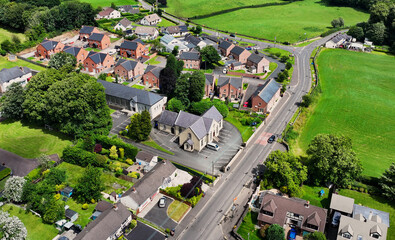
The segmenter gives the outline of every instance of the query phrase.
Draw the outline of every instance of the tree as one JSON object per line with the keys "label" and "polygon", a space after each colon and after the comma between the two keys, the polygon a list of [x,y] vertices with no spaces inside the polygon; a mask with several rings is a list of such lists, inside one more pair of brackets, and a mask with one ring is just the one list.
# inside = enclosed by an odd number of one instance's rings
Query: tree
{"label": "tree", "polygon": [[349,35],[355,38],[359,41],[363,41],[364,39],[364,32],[362,27],[354,26],[352,26],[347,33]]}
{"label": "tree", "polygon": [[116,4],[113,2],[111,2],[111,8],[116,9],[117,9]]}
{"label": "tree", "polygon": [[316,231],[317,232],[312,232],[308,234],[303,237],[304,240],[326,240],[326,237],[324,233]]}
{"label": "tree", "polygon": [[379,184],[381,191],[382,195],[389,199],[391,201],[395,201],[395,163],[392,163],[390,167],[386,170],[380,178],[379,180]]}
{"label": "tree", "polygon": [[190,85],[189,92],[189,97],[190,102],[198,102],[202,100],[204,96],[205,92],[205,76],[202,71],[196,71],[191,74],[189,81]]}
{"label": "tree", "polygon": [[23,110],[22,105],[24,101],[25,97],[24,91],[22,86],[18,83],[12,83],[8,88],[7,92],[5,92],[3,96],[0,100],[0,113],[1,111],[3,117],[7,118],[16,119],[21,119],[23,116]]}
{"label": "tree", "polygon": [[339,27],[344,27],[344,19],[341,17],[340,16],[338,20],[339,22]]}
{"label": "tree", "polygon": [[21,202],[22,200],[23,188],[26,182],[26,180],[22,177],[15,176],[11,177],[6,181],[4,190],[3,195],[3,197],[11,201],[16,202]]}
{"label": "tree", "polygon": [[268,240],[284,240],[285,238],[284,230],[280,225],[276,224],[271,224],[266,230],[265,239]]}
{"label": "tree", "polygon": [[371,25],[369,29],[367,30],[366,35],[373,43],[377,45],[381,45],[384,42],[385,38],[385,34],[386,28],[383,22],[379,22]]}
{"label": "tree", "polygon": [[62,169],[56,168],[52,168],[48,174],[46,174],[45,178],[45,182],[52,185],[60,185],[65,182],[66,182],[67,175],[66,177],[66,171]]}
{"label": "tree", "polygon": [[377,3],[373,5],[370,9],[370,14],[369,23],[386,22],[387,19],[390,14],[390,5],[386,3],[383,1],[378,1]]}
{"label": "tree", "polygon": [[170,111],[176,112],[183,111],[186,109],[186,106],[184,105],[183,104],[180,100],[175,97],[171,99],[167,104],[167,109]]}
{"label": "tree", "polygon": [[209,45],[205,47],[203,47],[200,51],[200,55],[201,53],[202,58],[205,62],[206,64],[207,62],[211,65],[210,66],[214,67],[213,64],[214,63],[216,63],[221,60],[221,57],[218,53],[218,52],[213,46]]}
{"label": "tree", "polygon": [[190,89],[190,80],[191,74],[187,73],[185,74],[181,74],[181,76],[177,79],[175,88],[174,93],[174,97],[181,101],[185,108],[188,108],[190,103],[189,95]]}
{"label": "tree", "polygon": [[342,187],[350,185],[352,181],[359,177],[362,172],[362,166],[360,162],[352,148],[352,143],[350,138],[343,136],[338,136],[327,134],[318,134],[311,142],[308,148],[307,152],[309,160],[309,164],[310,180],[317,184],[323,184],[332,183]]}
{"label": "tree", "polygon": [[291,64],[288,60],[286,64],[286,69],[288,70],[292,68],[292,62]]}
{"label": "tree", "polygon": [[72,69],[76,67],[77,61],[76,59],[72,54],[64,52],[60,52],[52,55],[48,64],[49,67],[57,69],[68,67]]}
{"label": "tree", "polygon": [[116,160],[117,158],[118,160],[118,154],[116,146],[113,145],[110,149],[109,151],[110,151],[109,157],[112,159]]}
{"label": "tree", "polygon": [[46,205],[46,209],[44,214],[43,217],[44,222],[51,224],[52,224],[61,219],[64,218],[65,212],[65,210],[63,204],[56,201],[55,198],[51,198],[47,204]]}
{"label": "tree", "polygon": [[141,114],[141,119],[140,117],[141,123],[140,121],[141,133],[141,140],[139,141],[143,141],[147,140],[150,134],[152,129],[151,118],[150,113],[146,110],[144,110]]}
{"label": "tree", "polygon": [[171,53],[175,56],[177,56],[179,52],[179,46],[174,46],[174,47]]}
{"label": "tree", "polygon": [[27,232],[26,228],[22,222],[18,217],[14,216],[10,217],[8,213],[6,212],[0,211],[0,226],[2,235],[2,239],[7,240],[21,240],[26,239],[27,236]]}
{"label": "tree", "polygon": [[299,190],[300,185],[307,179],[307,167],[302,164],[299,159],[292,155],[286,152],[282,152],[277,150],[269,155],[265,162],[266,170],[264,175],[275,187],[279,188],[285,186],[288,192],[292,195],[297,195]]}
{"label": "tree", "polygon": [[161,70],[159,78],[161,83],[161,91],[169,96],[170,95],[172,95],[175,89],[176,83],[176,81],[180,75],[184,65],[183,61],[181,61],[177,60],[173,54],[170,54],[167,59],[166,67],[165,68]]}
{"label": "tree", "polygon": [[280,61],[284,63],[288,61],[289,60],[289,56],[285,55],[283,55],[282,57],[281,55]]}
{"label": "tree", "polygon": [[52,164],[51,163],[52,160],[51,159],[48,155],[42,154],[37,158],[37,162],[38,161],[40,168],[41,166],[41,171],[44,171],[50,168]]}
{"label": "tree", "polygon": [[340,27],[340,23],[338,19],[333,19],[331,22],[331,24],[333,28],[337,28]]}
{"label": "tree", "polygon": [[314,99],[310,96],[312,95],[304,95],[302,98],[302,102],[301,106],[305,107],[305,108],[309,107],[313,100]]}
{"label": "tree", "polygon": [[89,202],[93,199],[97,201],[97,200],[101,198],[101,191],[105,190],[104,189],[104,186],[102,180],[101,181],[102,172],[99,168],[95,168],[91,166],[88,166],[85,170],[83,176],[79,179],[77,184],[74,190],[74,193],[78,201],[82,203],[87,202]]}

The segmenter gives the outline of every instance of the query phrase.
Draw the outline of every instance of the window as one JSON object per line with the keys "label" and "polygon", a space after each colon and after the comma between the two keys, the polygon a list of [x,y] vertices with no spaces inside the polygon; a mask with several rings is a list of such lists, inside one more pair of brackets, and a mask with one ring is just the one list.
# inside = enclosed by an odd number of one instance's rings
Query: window
{"label": "window", "polygon": [[94,67],[94,64],[92,64],[92,67]]}
{"label": "window", "polygon": [[188,133],[188,138],[191,139],[192,137],[191,133]]}
{"label": "window", "polygon": [[263,215],[273,216],[273,213],[268,211],[262,210],[261,209],[261,213],[265,214]]}
{"label": "window", "polygon": [[258,106],[261,106],[261,103],[258,103]]}
{"label": "window", "polygon": [[342,233],[342,235],[344,238],[351,239],[352,235],[350,233],[346,232],[344,233]]}
{"label": "window", "polygon": [[[371,237],[378,239],[380,238],[380,234],[376,232],[375,233],[371,233]],[[358,238],[358,240],[359,240],[359,239]]]}
{"label": "window", "polygon": [[311,229],[318,230],[318,226],[313,225],[309,224],[306,225],[306,226]]}

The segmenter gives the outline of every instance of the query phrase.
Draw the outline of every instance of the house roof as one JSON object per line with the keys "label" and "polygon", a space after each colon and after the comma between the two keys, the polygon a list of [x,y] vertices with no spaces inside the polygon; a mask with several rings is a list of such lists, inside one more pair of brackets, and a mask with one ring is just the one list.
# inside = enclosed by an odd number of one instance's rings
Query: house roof
{"label": "house roof", "polygon": [[158,163],[151,171],[144,175],[144,176],[141,180],[134,184],[134,186],[124,193],[122,197],[129,197],[133,199],[139,206],[146,201],[150,197],[154,194],[163,183],[164,179],[170,176],[177,168],[169,161],[165,161],[167,162]]}
{"label": "house roof", "polygon": [[96,211],[103,212],[107,210],[112,208],[113,206],[112,204],[106,201],[99,201],[96,206],[95,209]]}
{"label": "house roof", "polygon": [[120,59],[119,59],[115,66],[119,66],[120,65],[126,69],[128,71],[134,70],[138,64],[138,62],[130,60]]}
{"label": "house roof", "polygon": [[8,68],[10,69],[4,68],[1,70],[0,71],[0,83],[4,83],[8,82],[13,79],[21,77],[26,74],[31,73],[31,70],[29,68],[25,67],[21,67],[15,66],[16,67]]}
{"label": "house roof", "polygon": [[89,36],[88,40],[97,41],[102,41],[102,39],[103,39],[105,35],[100,33],[93,33]]}
{"label": "house roof", "polygon": [[344,213],[351,214],[353,210],[354,204],[354,199],[336,194],[332,194],[330,205],[330,209],[336,210]]}
{"label": "house roof", "polygon": [[115,11],[113,8],[109,7],[106,8],[97,14],[99,14],[101,16],[106,16],[110,15],[111,12]]}
{"label": "house roof", "polygon": [[227,41],[222,41],[219,45],[218,47],[220,48],[227,49],[234,44]]}
{"label": "house roof", "polygon": [[255,95],[261,98],[264,102],[269,103],[270,101],[278,90],[278,89],[282,88],[280,87],[282,86],[273,79],[270,79],[266,84],[259,86],[254,94]]}
{"label": "house roof", "polygon": [[211,128],[211,124],[209,125],[208,126],[208,122],[206,126],[204,119],[204,118],[201,117],[191,125],[190,128],[194,133],[199,140],[203,138],[209,131],[210,126]]}
{"label": "house roof", "polygon": [[242,78],[236,77],[220,76],[217,83],[217,86],[221,87],[225,85],[229,84],[238,89],[242,87]]}
{"label": "house roof", "polygon": [[179,27],[178,25],[180,32],[188,32],[188,29],[186,25],[180,25]]}
{"label": "house roof", "polygon": [[70,194],[73,190],[73,188],[68,186],[64,188],[61,190],[61,191],[67,194]]}
{"label": "house roof", "polygon": [[157,29],[153,27],[149,27],[137,26],[135,30],[135,34],[140,35],[154,35],[157,30],[155,30]]}
{"label": "house roof", "polygon": [[87,58],[90,58],[93,62],[97,64],[102,63],[103,63],[106,57],[110,55],[107,54],[98,52],[90,51],[88,54]]}
{"label": "house roof", "polygon": [[180,33],[180,29],[179,26],[170,26],[166,28],[166,32],[168,32],[170,34],[175,34]]}
{"label": "house roof", "polygon": [[205,74],[205,84],[208,85],[212,85],[214,82],[214,76],[210,74]]}
{"label": "house roof", "polygon": [[91,26],[82,26],[82,28],[81,28],[79,33],[82,34],[91,34],[95,27]]}
{"label": "house roof", "polygon": [[354,204],[353,207],[353,214],[354,216],[359,215],[363,216],[364,219],[385,224],[386,226],[390,227],[389,213],[378,210],[364,206],[358,205],[359,204]]}
{"label": "house roof", "polygon": [[55,49],[56,47],[59,43],[59,42],[51,40],[48,40],[46,39],[42,41],[41,44],[47,51]]}
{"label": "house roof", "polygon": [[136,50],[138,46],[139,42],[134,41],[130,41],[126,40],[122,43],[121,42],[120,48],[123,49]]}
{"label": "house roof", "polygon": [[141,160],[142,160],[149,163],[154,157],[154,155],[152,153],[144,151],[139,151],[136,156],[135,158]]}
{"label": "house roof", "polygon": [[100,83],[104,86],[106,95],[114,96],[120,98],[128,100],[132,100],[136,102],[150,106],[154,105],[155,104],[159,101],[163,99],[163,97],[157,94],[139,89],[133,88],[119,84],[107,82],[108,81],[98,80],[99,84]]}
{"label": "house roof", "polygon": [[230,52],[236,55],[240,55],[241,54],[245,51],[246,51],[245,49],[238,46],[235,46]]}
{"label": "house roof", "polygon": [[151,72],[155,77],[159,78],[160,73],[163,68],[163,67],[156,66],[150,65],[146,68],[146,69],[144,73],[145,74],[149,72]]}
{"label": "house roof", "polygon": [[72,210],[69,208],[68,207],[65,211],[65,217],[67,218],[71,218],[77,214],[79,214],[73,210]]}
{"label": "house roof", "polygon": [[247,59],[247,60],[257,64],[259,63],[263,60],[269,61],[264,58],[264,57],[257,54],[251,54]]}
{"label": "house roof", "polygon": [[174,37],[168,34],[166,34],[159,40],[162,42],[166,44],[168,44],[175,39]]}
{"label": "house roof", "polygon": [[166,110],[164,110],[160,116],[158,120],[158,122],[165,125],[172,126],[174,125],[178,115],[178,113]]}
{"label": "house roof", "polygon": [[[372,237],[371,238],[371,234],[376,233],[380,235],[380,239],[386,239],[387,235],[388,228],[385,224],[363,219],[362,221],[356,218],[352,218],[344,215],[341,215],[339,224],[339,228],[337,236],[337,240],[345,240],[376,239]],[[343,233],[349,233],[352,237],[349,239],[342,236]]]}
{"label": "house roof", "polygon": [[269,193],[267,193],[263,196],[261,208],[274,214],[271,216],[267,215],[260,212],[258,216],[258,220],[266,223],[273,224],[278,224],[282,227],[286,222],[288,213],[298,214],[299,216],[303,216],[303,221],[301,225],[302,230],[312,231],[312,229],[308,228],[306,224],[313,224],[318,223],[317,227],[319,231],[323,232],[325,227],[326,220],[327,214],[327,210],[319,207],[308,204],[305,200],[294,198],[287,198]]}
{"label": "house roof", "polygon": [[128,18],[123,18],[122,20],[117,23],[120,24],[126,28],[126,27],[130,26],[132,22],[127,19]]}
{"label": "house roof", "polygon": [[213,106],[205,112],[202,116],[202,117],[206,118],[213,119],[218,122],[220,122],[223,118],[223,117],[220,112],[219,112],[215,106]]}
{"label": "house roof", "polygon": [[65,52],[71,54],[75,57],[76,57],[81,50],[83,48],[69,46],[65,46],[63,50],[63,52]]}
{"label": "house roof", "polygon": [[153,14],[151,14],[144,17],[144,19],[148,21],[148,22],[152,22],[162,19],[155,13]]}
{"label": "house roof", "polygon": [[201,41],[200,39],[190,34],[189,34],[185,36],[185,41],[186,41],[193,44],[197,46]]}
{"label": "house roof", "polygon": [[184,128],[188,128],[200,118],[201,117],[190,113],[189,113],[182,111],[181,110],[178,114],[177,118],[174,124],[175,125],[180,126]]}
{"label": "house roof", "polygon": [[131,215],[131,213],[122,203],[117,203],[117,208],[112,208],[108,209],[101,214],[94,220],[87,225],[73,240],[89,240],[106,239],[114,234],[121,226]]}
{"label": "house roof", "polygon": [[138,38],[134,39],[133,42],[135,42],[139,43],[143,45],[146,45],[146,43],[140,39]]}
{"label": "house roof", "polygon": [[198,61],[200,58],[200,54],[196,52],[182,52],[180,56],[179,55],[179,59],[186,60],[193,60]]}

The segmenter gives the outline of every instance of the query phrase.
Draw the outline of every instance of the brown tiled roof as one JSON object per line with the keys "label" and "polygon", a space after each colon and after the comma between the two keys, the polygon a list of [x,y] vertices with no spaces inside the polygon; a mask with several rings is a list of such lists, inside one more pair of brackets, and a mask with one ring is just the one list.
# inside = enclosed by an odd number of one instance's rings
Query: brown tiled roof
{"label": "brown tiled roof", "polygon": [[262,209],[266,211],[268,211],[274,213],[277,208],[277,207],[273,200],[271,198],[271,200],[263,204]]}
{"label": "brown tiled roof", "polygon": [[113,206],[112,204],[106,201],[99,201],[96,206],[95,209],[97,211],[103,212],[107,210],[112,208]]}
{"label": "brown tiled roof", "polygon": [[99,13],[100,16],[108,16],[112,11],[113,13],[114,9],[109,7],[104,10],[100,12]]}
{"label": "brown tiled roof", "polygon": [[154,156],[154,155],[148,152],[144,151],[139,151],[135,158],[141,160],[142,160],[149,163],[152,159]]}

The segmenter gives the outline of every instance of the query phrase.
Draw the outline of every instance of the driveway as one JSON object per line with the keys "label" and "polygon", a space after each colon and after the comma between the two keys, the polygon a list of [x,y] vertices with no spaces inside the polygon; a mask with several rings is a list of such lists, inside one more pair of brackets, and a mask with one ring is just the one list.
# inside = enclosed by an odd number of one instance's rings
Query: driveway
{"label": "driveway", "polygon": [[151,209],[143,218],[154,223],[157,225],[162,227],[166,229],[167,228],[171,229],[175,228],[178,224],[174,221],[167,215],[167,211],[168,207],[173,201],[173,199],[166,197],[166,207],[162,208],[158,208],[158,202],[159,200],[155,202],[155,204]]}
{"label": "driveway", "polygon": [[113,124],[110,134],[116,134],[116,135],[120,132],[118,131],[124,130],[127,125],[130,124],[130,116],[118,110],[118,111],[115,112],[111,114]]}
{"label": "driveway", "polygon": [[137,226],[127,235],[124,236],[129,240],[148,240],[146,239],[155,240],[161,240],[165,239],[165,235],[164,234],[149,226],[139,221],[137,222]]}

